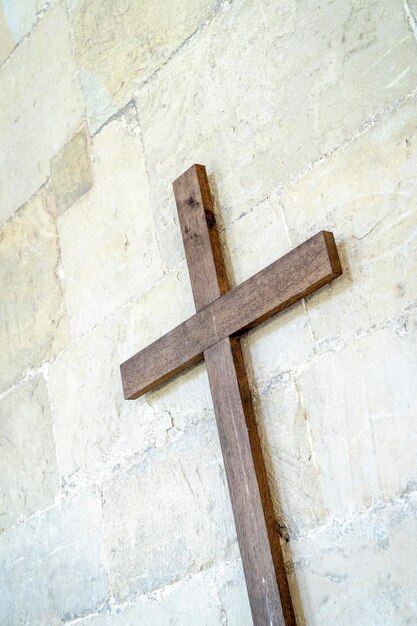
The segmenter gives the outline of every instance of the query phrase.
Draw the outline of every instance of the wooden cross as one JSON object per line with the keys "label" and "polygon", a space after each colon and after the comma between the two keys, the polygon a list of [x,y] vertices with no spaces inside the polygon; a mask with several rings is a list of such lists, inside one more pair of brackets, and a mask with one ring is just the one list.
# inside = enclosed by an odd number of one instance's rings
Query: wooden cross
{"label": "wooden cross", "polygon": [[194,165],[173,183],[174,191],[196,310],[196,314],[120,365],[125,398],[134,399],[158,386],[189,366],[204,359],[207,369],[248,593],[255,626],[283,626],[296,625],[276,521],[247,377],[239,339],[241,335],[341,275],[342,271],[333,233],[322,231],[230,291],[220,246],[205,166]]}

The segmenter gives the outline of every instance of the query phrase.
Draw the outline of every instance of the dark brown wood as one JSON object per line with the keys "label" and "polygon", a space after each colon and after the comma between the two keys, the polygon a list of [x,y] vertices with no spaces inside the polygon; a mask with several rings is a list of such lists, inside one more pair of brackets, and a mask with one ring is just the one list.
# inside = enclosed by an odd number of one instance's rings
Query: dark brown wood
{"label": "dark brown wood", "polygon": [[121,365],[122,378],[125,398],[133,399],[156,387],[190,365],[204,359],[206,363],[246,581],[255,626],[296,626],[276,521],[239,339],[240,335],[328,283],[343,273],[332,233],[322,231],[234,289],[228,292],[228,283],[219,241],[205,167],[195,164],[173,183],[181,229],[196,309],[196,314]]}
{"label": "dark brown wood", "polygon": [[208,349],[204,354],[222,450],[232,507],[254,625],[265,626],[272,624],[278,626],[296,626],[281,548],[277,523],[274,513],[249,389],[239,339],[227,338]]}
{"label": "dark brown wood", "polygon": [[212,200],[205,168],[204,166],[196,164],[174,181],[173,186],[177,208],[194,300],[197,311],[203,308],[229,290],[228,280],[221,251],[213,209]]}
{"label": "dark brown wood", "polygon": [[[263,459],[249,387],[239,340],[227,337],[204,351],[204,359],[206,364],[226,473],[252,613],[255,625],[295,625],[295,621],[276,522]],[[192,288],[197,311],[211,303],[227,291],[228,283],[219,241],[206,173],[203,166],[195,165],[186,172],[173,184]]]}
{"label": "dark brown wood", "polygon": [[[342,273],[337,250],[332,233],[323,231],[317,234],[232,290],[206,305],[193,316],[123,363],[121,369],[124,392],[126,399],[134,399],[158,386],[188,367],[202,360],[204,351],[229,336],[238,336],[315,291],[333,280]],[[207,273],[202,282],[208,281]]]}

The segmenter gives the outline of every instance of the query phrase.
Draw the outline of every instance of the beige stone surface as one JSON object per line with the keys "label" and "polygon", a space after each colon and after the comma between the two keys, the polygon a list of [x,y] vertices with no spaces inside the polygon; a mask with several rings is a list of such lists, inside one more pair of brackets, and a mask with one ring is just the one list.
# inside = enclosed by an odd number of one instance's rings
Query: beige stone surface
{"label": "beige stone surface", "polygon": [[291,576],[293,593],[301,597],[302,608],[297,600],[298,624],[312,626],[375,626],[416,624],[417,605],[414,584],[415,571],[414,560],[410,556],[417,550],[416,539],[417,522],[416,509],[416,496],[393,501],[384,507],[377,508],[356,519],[343,522],[335,521],[310,537],[303,538],[291,544],[290,548],[295,562],[295,575]]}
{"label": "beige stone surface", "polygon": [[417,363],[415,311],[397,328],[386,328],[364,337],[343,350],[324,357],[307,369],[298,379],[306,410],[306,417],[309,423],[317,467],[320,474],[325,505],[331,513],[340,516],[399,495],[415,488],[417,483],[417,431],[415,420],[414,388]]}
{"label": "beige stone surface", "polygon": [[43,184],[48,176],[50,159],[74,133],[79,126],[83,113],[83,106],[72,51],[67,13],[62,3],[58,3],[37,25],[30,37],[24,40],[7,63],[0,70],[0,100],[3,104],[0,119],[0,134],[2,138],[2,149],[0,153],[0,169],[3,181],[8,181],[0,186],[0,223],[5,220]]}
{"label": "beige stone surface", "polygon": [[135,603],[83,619],[79,623],[88,626],[154,626],[220,626],[253,626],[240,559],[212,567],[205,571],[186,577],[183,581],[140,597]]}
{"label": "beige stone surface", "polygon": [[262,390],[257,399],[256,405],[258,416],[258,425],[277,518],[285,536],[295,536],[301,532],[305,532],[317,526],[325,520],[328,513],[322,489],[322,478],[317,458],[316,446],[312,440],[311,429],[303,399],[291,374],[286,373],[271,382],[270,388]]}
{"label": "beige stone surface", "polygon": [[251,626],[253,624],[242,565],[240,559],[237,562],[224,565],[220,567],[216,577],[216,581],[220,602],[227,620],[226,624],[230,626]]}
{"label": "beige stone surface", "polygon": [[221,626],[225,623],[222,618],[222,610],[215,595],[215,584],[213,570],[212,569],[194,576],[185,581],[146,597],[141,597],[138,601],[121,612],[102,615],[82,620],[81,624],[88,626],[145,626],[200,626]]}
{"label": "beige stone surface", "polygon": [[301,302],[274,317],[244,337],[242,343],[245,355],[245,360],[251,379],[255,384],[261,394],[276,380],[280,380],[281,376],[293,368],[301,367],[310,360],[314,352],[309,318],[305,314],[304,304]]}
{"label": "beige stone surface", "polygon": [[29,33],[36,20],[37,0],[2,0],[2,7],[5,19],[14,39],[15,43],[18,43],[23,37]]}
{"label": "beige stone surface", "polygon": [[92,494],[84,494],[54,507],[9,531],[0,536],[0,586],[2,590],[0,601],[0,623],[12,626],[27,624],[34,626],[57,626],[88,614],[102,607],[108,599],[109,592],[107,571],[98,501]]}
{"label": "beige stone surface", "polygon": [[[277,199],[273,197],[264,201],[252,209],[245,212],[236,220],[221,230],[221,237],[227,263],[229,278],[232,287],[246,280],[289,251],[289,244],[283,220],[279,210]],[[224,217],[220,214],[219,221]]]}
{"label": "beige stone surface", "polygon": [[[231,287],[239,284],[287,253],[292,247],[288,238],[278,202],[278,197],[274,196],[241,216],[220,232]],[[309,320],[306,315],[303,304],[299,303],[290,309],[279,314],[251,332],[242,339],[247,365],[252,379],[261,390],[282,373],[307,362],[313,352]]]}
{"label": "beige stone surface", "polygon": [[138,594],[151,591],[178,580],[188,574],[203,569],[219,560],[234,558],[238,555],[233,519],[225,481],[224,469],[215,424],[193,428],[192,433],[157,453],[152,453],[141,462],[113,481],[104,486],[102,495],[104,527],[108,549],[112,590],[116,599],[120,601]]}
{"label": "beige stone surface", "polygon": [[52,430],[52,421],[46,385],[41,375],[22,384],[0,400],[0,498],[1,502],[0,517],[0,530],[4,530],[19,520],[47,507],[53,503],[59,489],[59,482],[54,440]]}
{"label": "beige stone surface", "polygon": [[283,192],[282,200],[293,246],[321,229],[333,230],[342,255],[345,274],[329,288],[309,298],[308,307],[314,336],[323,349],[335,343],[338,337],[350,338],[360,331],[397,313],[416,301],[417,293],[414,266],[417,255],[417,213],[415,207],[416,182],[415,171],[417,162],[416,101],[411,98],[381,123],[370,129],[358,139]]}
{"label": "beige stone surface", "polygon": [[73,338],[78,337],[111,314],[127,302],[149,289],[163,274],[149,198],[149,185],[141,145],[135,125],[135,112],[131,109],[121,118],[109,124],[94,140],[91,149],[93,157],[95,184],[92,190],[58,218],[58,223],[66,288],[66,299]]}
{"label": "beige stone surface", "polygon": [[416,0],[404,0],[403,4],[405,13],[410,27],[413,32],[417,37],[417,4]]}
{"label": "beige stone surface", "polygon": [[11,220],[0,231],[0,339],[3,357],[0,373],[0,392],[6,389],[16,380],[26,374],[29,369],[36,367],[52,357],[68,343],[68,328],[61,283],[58,276],[60,259],[58,239],[53,210],[45,193],[40,193],[33,197],[29,203]]}
{"label": "beige stone surface", "polygon": [[0,63],[2,63],[8,56],[12,50],[15,44],[14,38],[6,17],[5,14],[4,7],[0,5]]}
{"label": "beige stone surface", "polygon": [[85,193],[91,188],[93,181],[93,173],[89,155],[88,142],[85,130],[81,130],[67,143],[53,159],[51,163],[51,179],[55,197],[57,213],[61,214]]}
{"label": "beige stone surface", "polygon": [[163,65],[174,51],[211,15],[217,4],[217,0],[189,0],[157,2],[129,2],[125,0],[116,3],[111,0],[71,0],[70,5],[78,61],[81,71],[81,79],[87,105],[87,111],[90,128],[94,131],[113,113],[129,100],[135,86],[148,78],[150,74]]}
{"label": "beige stone surface", "polygon": [[119,366],[126,359],[188,317],[192,312],[192,298],[183,268],[182,273],[174,272],[168,275],[149,293],[123,309],[109,321],[102,324],[59,357],[49,368],[49,388],[53,412],[59,469],[69,485],[100,480],[115,468],[133,458],[180,435],[185,428],[213,415],[206,371],[202,366],[194,368],[157,390],[135,401],[126,401],[123,396]]}
{"label": "beige stone surface", "polygon": [[51,9],[58,0],[3,0],[0,4],[0,66],[11,55],[25,36],[29,36],[31,31],[36,27],[36,23]]}
{"label": "beige stone surface", "polygon": [[314,161],[342,142],[367,120],[415,87],[417,74],[416,42],[408,26],[401,3],[384,0],[366,3],[357,0],[305,5],[294,1],[285,3],[247,0],[234,3],[230,9],[226,6],[196,38],[186,46],[138,92],[137,101],[151,184],[152,199],[158,227],[163,233],[176,211],[171,192],[171,182],[194,162],[204,163],[216,182],[218,198],[226,224],[268,196],[274,188],[287,182]]}
{"label": "beige stone surface", "polygon": [[205,366],[195,366],[137,401],[124,401],[119,364],[195,312],[171,182],[195,161],[207,165],[231,285],[238,284],[323,228],[334,231],[342,257],[345,276],[249,333],[242,341],[299,626],[417,626],[415,548],[417,475],[414,389],[417,369],[416,186],[417,0],[325,0],[318,2],[258,0],[188,0],[160,2],[121,0],[0,0],[0,377],[0,559],[0,624],[10,626],[248,626],[252,624]]}

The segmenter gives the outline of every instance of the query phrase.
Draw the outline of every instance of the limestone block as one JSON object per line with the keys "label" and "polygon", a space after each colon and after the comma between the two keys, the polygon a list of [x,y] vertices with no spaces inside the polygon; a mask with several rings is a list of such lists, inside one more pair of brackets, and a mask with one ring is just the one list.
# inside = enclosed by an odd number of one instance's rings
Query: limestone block
{"label": "limestone block", "polygon": [[78,337],[126,303],[151,287],[162,275],[161,261],[149,199],[149,188],[144,159],[139,138],[132,127],[132,110],[124,116],[109,124],[93,141],[92,148],[95,181],[94,188],[58,218],[58,222],[66,287],[66,298],[73,337]]}
{"label": "limestone block", "polygon": [[305,314],[303,303],[299,303],[275,316],[243,337],[242,341],[247,369],[259,392],[263,393],[275,380],[279,380],[286,372],[292,368],[301,366],[309,361],[313,353],[313,346],[308,318]]}
{"label": "limestone block", "polygon": [[175,208],[175,213],[169,221],[165,226],[157,230],[158,240],[160,243],[161,254],[164,266],[169,272],[179,266],[185,259],[185,254],[182,240],[180,227]]}
{"label": "limestone block", "polygon": [[0,187],[0,222],[4,221],[34,193],[45,181],[49,173],[50,159],[76,131],[82,119],[83,107],[71,46],[68,19],[63,3],[59,3],[40,20],[30,37],[24,40],[0,72],[0,100],[2,104],[2,114],[0,120],[0,134],[2,138],[2,149],[0,153],[0,168],[2,179],[8,182]]}
{"label": "limestone block", "polygon": [[118,602],[134,595],[151,591],[176,581],[190,573],[198,571],[220,560],[238,556],[234,524],[226,485],[221,451],[214,421],[209,425],[196,426],[189,435],[178,440],[172,445],[147,455],[142,462],[103,487],[103,515],[106,541],[108,548],[112,590]]}
{"label": "limestone block", "polygon": [[226,253],[228,274],[232,286],[239,284],[253,275],[289,251],[289,244],[282,218],[278,210],[277,200],[269,198],[248,212],[243,213],[241,217],[226,227],[222,233],[223,247]]}
{"label": "limestone block", "polygon": [[7,17],[3,6],[0,6],[0,64],[6,59],[12,50],[15,44],[13,33],[8,23]]}
{"label": "limestone block", "polygon": [[0,230],[0,338],[2,345],[3,357],[0,369],[0,391],[4,390],[31,368],[36,367],[53,356],[68,343],[68,326],[58,270],[60,261],[58,239],[54,216],[46,195],[42,194],[35,195],[24,208]]}
{"label": "limestone block", "polygon": [[[221,235],[231,286],[239,284],[288,252],[290,248],[284,225],[277,204],[277,198],[272,198],[265,201],[225,228]],[[260,390],[269,385],[272,379],[281,375],[285,371],[304,363],[312,355],[313,349],[308,320],[305,314],[303,304],[299,303],[289,310],[282,312],[248,334],[242,340],[248,369]]]}
{"label": "limestone block", "polygon": [[188,317],[193,311],[192,296],[184,266],[181,271],[169,274],[149,292],[121,310],[109,320],[101,324],[60,356],[49,368],[49,388],[53,413],[59,468],[67,483],[75,484],[86,479],[90,481],[101,480],[114,468],[136,455],[142,454],[151,447],[164,445],[167,440],[180,436],[187,427],[212,416],[212,405],[206,372],[203,366],[195,367],[156,390],[134,401],[124,400],[119,365],[126,359]]}
{"label": "limestone block", "polygon": [[34,28],[39,17],[39,12],[52,7],[56,0],[2,0],[0,7],[0,64],[4,62],[13,50],[30,31]]}
{"label": "limestone block", "polygon": [[253,626],[242,567],[240,560],[229,563],[223,563],[218,567],[214,567],[186,578],[180,582],[142,597],[130,605],[118,607],[112,611],[82,619],[79,623],[88,626],[158,626],[221,626]]}
{"label": "limestone block", "polygon": [[175,203],[172,197],[171,182],[194,162],[204,163],[216,182],[218,198],[225,223],[229,223],[264,199],[278,186],[287,182],[350,135],[364,122],[415,87],[417,74],[416,42],[405,18],[403,6],[395,0],[378,0],[372,3],[355,0],[307,4],[303,3],[247,0],[225,5],[212,21],[148,82],[139,89],[136,98],[150,177],[153,206],[158,227],[162,232],[175,213]]}
{"label": "limestone block", "polygon": [[9,626],[28,624],[32,626],[55,626],[90,613],[99,608],[106,602],[109,591],[98,503],[94,497],[86,494],[51,509],[14,528],[0,537],[0,586],[2,590],[0,598],[0,622]]}
{"label": "limestone block", "polygon": [[55,196],[57,213],[61,214],[79,198],[91,188],[93,180],[92,169],[88,152],[87,138],[84,129],[73,137],[61,150],[51,162],[51,178]]}
{"label": "limestone block", "polygon": [[416,36],[417,30],[417,0],[404,0],[404,10],[410,27],[413,31]]}
{"label": "limestone block", "polygon": [[[139,626],[179,626],[221,626],[225,623],[222,621],[221,608],[215,596],[215,569],[211,567],[208,571],[197,574],[179,583],[145,597],[139,598],[134,604],[127,607],[119,613],[115,611],[111,614],[96,616],[88,619],[82,620],[81,624],[88,626]],[[232,622],[228,622],[230,626],[243,626],[245,625]]]}
{"label": "limestone block", "polygon": [[76,2],[72,0],[70,4],[76,49],[81,72],[81,80],[86,101],[89,126],[92,131],[97,130],[110,115],[122,107],[129,99],[135,87],[150,76],[153,72],[166,62],[171,55],[210,15],[217,6],[217,0],[190,0],[178,2],[171,0],[162,4],[158,3],[114,2],[110,0],[81,0]]}
{"label": "limestone block", "polygon": [[345,276],[308,299],[308,309],[314,335],[324,350],[341,336],[346,339],[378,322],[396,314],[417,299],[417,282],[415,278],[415,261],[417,254],[417,214],[415,208],[416,183],[415,172],[417,163],[415,111],[416,103],[414,99],[407,102],[344,149],[336,153],[286,190],[281,197],[293,244],[296,245],[319,229],[333,230],[342,254]]}
{"label": "limestone block", "polygon": [[41,510],[52,504],[59,488],[58,472],[52,430],[52,423],[46,386],[43,377],[37,377],[21,385],[0,400],[0,499],[2,503],[0,514],[0,531],[6,529],[23,516],[28,517],[37,510]]}
{"label": "limestone block", "polygon": [[415,563],[413,557],[417,548],[417,530],[416,499],[409,497],[363,515],[352,521],[336,522],[324,527],[312,535],[289,544],[295,564],[295,572],[290,578],[293,596],[300,594],[300,600],[296,602],[298,624],[312,626],[375,626],[416,624],[417,606],[415,590]]}
{"label": "limestone block", "polygon": [[316,451],[311,440],[311,429],[303,403],[292,375],[288,373],[272,381],[270,388],[260,395],[257,400],[258,425],[276,514],[282,529],[282,536],[286,538],[291,537],[319,525],[326,516],[327,512],[322,491],[320,467],[316,455]]}
{"label": "limestone block", "polygon": [[[306,422],[294,383],[287,371],[307,361],[312,354],[312,343],[303,305],[299,304],[290,310],[280,314],[245,337],[242,341],[249,378],[254,384],[259,429],[273,493],[275,508],[279,521],[294,533],[307,524],[314,525],[323,517],[324,513],[318,477],[314,466]],[[226,228],[223,234],[228,259],[229,273],[233,275],[233,284],[240,283],[287,252],[289,248],[284,226],[273,201],[267,200]]]}
{"label": "limestone block", "polygon": [[242,565],[240,560],[229,564],[222,564],[218,570],[216,577],[216,581],[220,602],[226,618],[226,624],[229,626],[252,626],[252,620],[251,613],[247,591]]}
{"label": "limestone block", "polygon": [[311,431],[312,443],[321,479],[325,505],[332,514],[338,515],[398,496],[405,491],[415,489],[417,477],[417,458],[415,453],[417,442],[414,402],[415,374],[417,370],[416,326],[411,317],[402,329],[386,328],[364,337],[341,351],[326,356],[310,366],[298,379]]}
{"label": "limestone block", "polygon": [[2,0],[0,8],[0,64],[4,61],[12,51],[15,46],[22,40],[24,36],[28,35],[35,24],[38,16],[37,12],[44,9],[46,4],[50,7],[54,4],[55,0]]}

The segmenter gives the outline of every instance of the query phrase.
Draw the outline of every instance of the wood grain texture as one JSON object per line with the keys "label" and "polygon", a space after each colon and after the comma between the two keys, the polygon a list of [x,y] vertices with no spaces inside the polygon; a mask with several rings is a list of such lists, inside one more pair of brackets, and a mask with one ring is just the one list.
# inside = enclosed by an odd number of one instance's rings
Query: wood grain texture
{"label": "wood grain texture", "polygon": [[[206,305],[193,316],[123,363],[121,369],[124,394],[127,399],[133,399],[155,388],[189,366],[202,360],[204,351],[229,336],[238,336],[317,290],[340,275],[342,271],[333,234],[329,232],[322,231],[244,282]],[[213,289],[211,285],[206,294],[199,295],[196,290],[195,297],[197,302],[203,301]],[[211,261],[207,261],[208,268]],[[192,256],[197,258],[193,251]],[[212,262],[215,267],[214,257]]]}
{"label": "wood grain texture", "polygon": [[[253,617],[255,626],[274,624],[295,624],[280,543],[257,430],[255,417],[239,339],[226,338],[204,351],[204,355],[222,450],[231,501]],[[174,182],[174,189],[192,289],[197,312],[228,291],[228,283],[219,241],[205,168],[196,164]]]}
{"label": "wood grain texture", "polygon": [[229,290],[228,280],[222,256],[209,186],[206,171],[204,166],[196,164],[174,181],[173,186],[189,273],[196,310],[200,310]]}
{"label": "wood grain texture", "polygon": [[230,291],[219,241],[206,172],[202,165],[194,165],[173,183],[174,191],[196,310],[196,314],[121,365],[125,398],[135,398],[172,377],[178,372],[203,358],[206,364],[224,462],[253,619],[255,626],[295,626],[295,620],[276,521],[239,337],[243,333],[339,276],[342,271],[333,235],[328,232],[321,232],[234,289]]}
{"label": "wood grain texture", "polygon": [[256,421],[241,351],[239,339],[226,338],[208,349],[204,353],[226,473],[232,507],[254,625],[259,626],[296,626],[276,522],[257,430]]}

